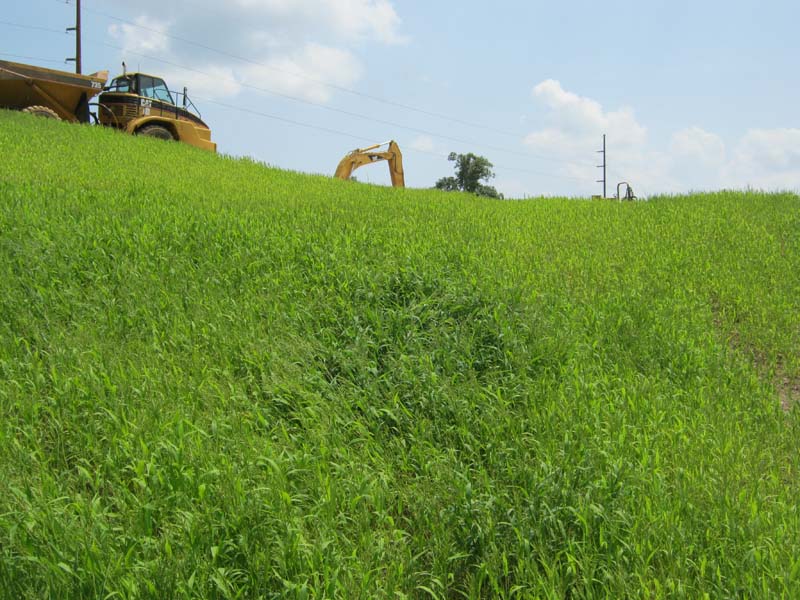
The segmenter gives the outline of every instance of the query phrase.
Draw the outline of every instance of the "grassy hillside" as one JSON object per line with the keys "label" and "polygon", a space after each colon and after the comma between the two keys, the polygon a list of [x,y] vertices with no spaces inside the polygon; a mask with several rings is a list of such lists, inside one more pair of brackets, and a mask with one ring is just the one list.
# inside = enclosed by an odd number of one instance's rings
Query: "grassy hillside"
{"label": "grassy hillside", "polygon": [[789,194],[725,193],[630,204],[560,200],[501,202],[430,191],[394,190],[289,173],[169,144],[0,112],[0,598],[396,598],[799,597],[800,591],[800,408],[792,407],[800,391],[800,198]]}

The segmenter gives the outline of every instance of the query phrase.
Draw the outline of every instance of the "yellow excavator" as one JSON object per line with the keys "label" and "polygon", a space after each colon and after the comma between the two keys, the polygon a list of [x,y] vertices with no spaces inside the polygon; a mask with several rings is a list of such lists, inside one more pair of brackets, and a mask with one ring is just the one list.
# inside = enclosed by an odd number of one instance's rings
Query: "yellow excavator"
{"label": "yellow excavator", "polygon": [[[348,153],[339,163],[334,176],[343,180],[348,180],[356,169],[362,166],[386,160],[389,166],[390,174],[393,187],[405,187],[402,154],[397,143],[393,140],[361,149],[356,149]],[[383,146],[387,146],[387,150],[379,151]]]}

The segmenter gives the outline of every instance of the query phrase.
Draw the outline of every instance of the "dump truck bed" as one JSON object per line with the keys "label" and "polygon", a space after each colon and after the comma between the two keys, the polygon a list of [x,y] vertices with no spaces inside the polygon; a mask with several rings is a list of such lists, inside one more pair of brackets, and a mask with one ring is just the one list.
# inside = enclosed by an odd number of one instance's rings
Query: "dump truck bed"
{"label": "dump truck bed", "polygon": [[107,71],[88,75],[82,75],[30,65],[0,60],[0,107],[21,110],[29,106],[37,105],[49,107],[57,113],[62,119],[70,121],[88,121],[88,101],[101,92],[107,80]]}

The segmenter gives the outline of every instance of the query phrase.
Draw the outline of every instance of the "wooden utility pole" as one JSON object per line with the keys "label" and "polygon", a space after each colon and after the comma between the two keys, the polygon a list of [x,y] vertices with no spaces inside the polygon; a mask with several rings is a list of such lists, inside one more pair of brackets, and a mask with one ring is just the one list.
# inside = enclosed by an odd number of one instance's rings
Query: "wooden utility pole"
{"label": "wooden utility pole", "polygon": [[81,0],[76,0],[76,23],[75,27],[67,28],[67,31],[74,31],[76,35],[76,52],[75,57],[66,59],[69,62],[76,62],[76,73],[81,74],[82,70],[81,25]]}

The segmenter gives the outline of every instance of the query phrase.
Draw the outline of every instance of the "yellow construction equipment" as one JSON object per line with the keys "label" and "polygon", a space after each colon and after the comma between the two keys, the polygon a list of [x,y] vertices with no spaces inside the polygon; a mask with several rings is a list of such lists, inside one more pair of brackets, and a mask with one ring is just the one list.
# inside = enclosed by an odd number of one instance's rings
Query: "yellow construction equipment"
{"label": "yellow construction equipment", "polygon": [[[99,116],[94,118],[102,125],[119,129],[128,133],[178,141],[211,151],[216,151],[216,144],[211,141],[211,132],[188,97],[186,88],[180,93],[170,92],[163,79],[142,73],[126,73],[114,79],[109,87],[104,87],[108,77],[107,70],[87,76],[0,60],[0,108],[8,108],[55,119],[85,123],[90,121],[90,105],[97,106]],[[98,103],[90,102],[98,94]]]}
{"label": "yellow construction equipment", "polygon": [[[391,180],[394,187],[405,187],[402,154],[396,141],[391,141],[361,149],[357,149],[350,152],[339,162],[334,177],[345,180],[350,178],[354,170],[362,166],[386,160],[389,166]],[[377,151],[384,146],[388,146],[385,151]]]}
{"label": "yellow construction equipment", "polygon": [[143,73],[125,73],[116,77],[99,97],[99,120],[101,124],[119,129],[131,134],[142,135],[167,140],[177,140],[193,146],[216,152],[216,144],[212,142],[210,129],[201,118],[195,106],[188,97],[186,87],[182,92],[173,92],[169,90],[163,79]]}
{"label": "yellow construction equipment", "polygon": [[0,107],[13,109],[53,119],[61,119],[72,122],[89,122],[90,118],[89,101],[101,92],[108,78],[108,72],[104,71],[87,76],[29,65],[0,60]]}

